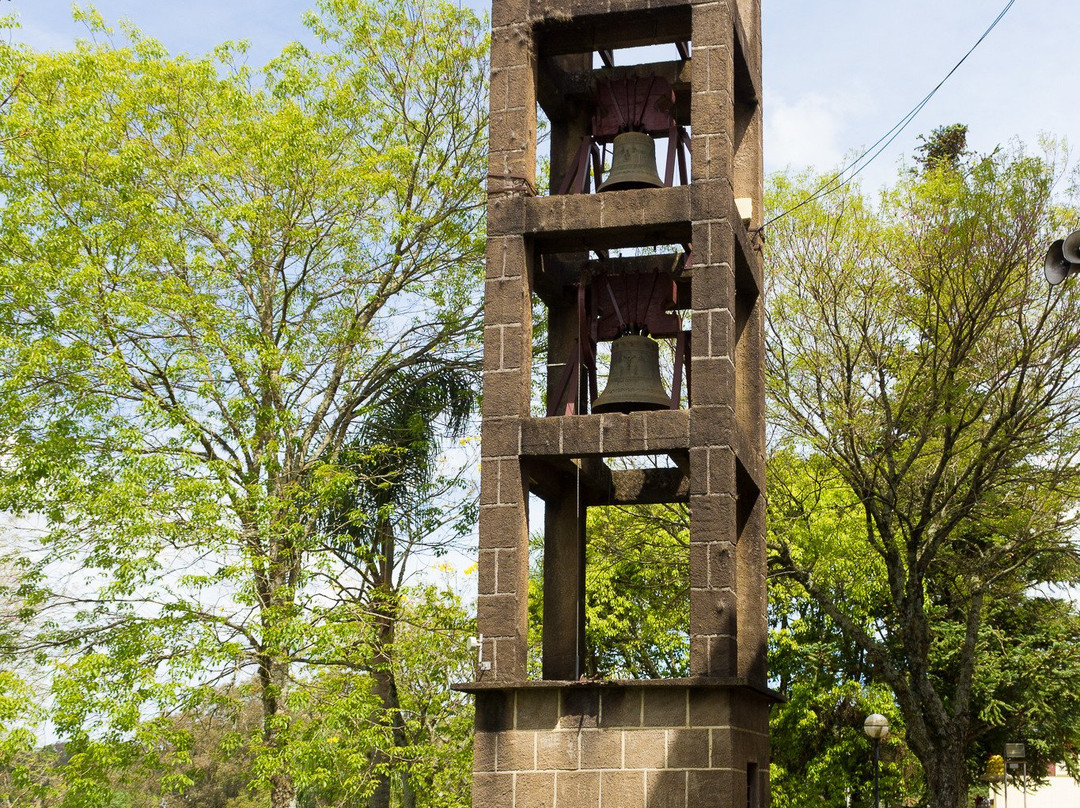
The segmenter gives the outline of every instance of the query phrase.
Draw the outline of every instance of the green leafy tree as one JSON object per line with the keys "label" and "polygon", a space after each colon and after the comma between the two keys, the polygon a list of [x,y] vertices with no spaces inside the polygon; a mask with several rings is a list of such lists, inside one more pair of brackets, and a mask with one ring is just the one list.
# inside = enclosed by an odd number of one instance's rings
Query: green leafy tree
{"label": "green leafy tree", "polygon": [[[1036,158],[1018,149],[907,174],[874,206],[853,188],[806,205],[770,226],[768,388],[779,447],[787,450],[796,475],[814,484],[786,486],[770,532],[772,574],[784,576],[827,617],[848,648],[864,656],[866,681],[891,690],[907,745],[923,767],[927,801],[935,808],[958,808],[967,802],[972,750],[995,733],[1046,738],[1038,753],[1076,766],[1075,673],[1070,653],[1059,666],[1037,671],[1038,690],[1059,694],[1059,718],[1037,728],[1029,723],[1032,713],[1043,715],[1036,691],[1001,686],[1012,677],[1000,669],[1034,665],[1071,636],[1075,609],[1052,590],[1077,579],[1077,558],[1071,535],[1076,519],[1080,409],[1076,372],[1080,335],[1080,294],[1072,284],[1049,291],[1040,273],[1046,245],[1067,223],[1067,214],[1051,201],[1059,174],[1050,156]],[[1007,613],[1053,615],[1054,627],[1010,646],[994,641]],[[771,203],[778,210],[806,197],[814,178],[779,177],[773,185]]]}
{"label": "green leafy tree", "polygon": [[[614,679],[648,679],[687,676],[689,668],[689,515],[684,505],[595,507],[588,510],[587,523],[585,602],[585,673],[588,677]],[[542,536],[532,537],[534,551],[529,580],[529,666],[539,676],[543,625]]]}
{"label": "green leafy tree", "polygon": [[19,45],[0,44],[0,83],[7,98],[0,121],[0,429],[5,438],[0,474],[0,509],[43,515],[47,530],[20,592],[54,668],[54,720],[67,748],[67,805],[107,805],[111,773],[142,764],[163,769],[163,791],[189,789],[190,732],[160,717],[173,710],[197,711],[218,697],[220,683],[252,684],[262,712],[256,737],[248,739],[255,787],[267,789],[272,808],[289,807],[324,775],[308,764],[335,749],[338,781],[359,794],[375,786],[365,767],[370,748],[385,741],[380,729],[356,722],[332,744],[322,728],[371,713],[371,693],[352,679],[316,676],[323,669],[363,665],[365,615],[333,606],[347,601],[351,581],[328,549],[318,523],[326,505],[356,481],[356,470],[342,459],[392,378],[421,365],[472,361],[481,259],[486,91],[482,27],[471,13],[446,3],[324,1],[308,21],[322,43],[318,52],[293,44],[261,71],[244,66],[243,46],[225,45],[206,58],[175,57],[128,26],[118,40],[93,13],[83,15],[96,37],[69,52],[37,53]]}
{"label": "green leafy tree", "polygon": [[[473,508],[460,507],[447,510],[440,507],[448,491],[455,492],[461,479],[439,474],[441,438],[461,436],[468,427],[476,390],[475,368],[429,362],[406,368],[390,379],[378,402],[359,429],[356,438],[342,454],[341,464],[354,474],[354,484],[346,488],[325,515],[327,535],[336,555],[359,579],[349,598],[373,620],[370,674],[382,714],[375,719],[390,724],[395,747],[406,745],[406,731],[393,656],[402,603],[402,589],[412,556],[436,538],[436,549],[473,524]],[[371,764],[378,778],[369,802],[370,808],[389,808],[393,757],[389,750],[376,750]],[[415,804],[414,790],[407,768],[399,768],[407,804]]]}

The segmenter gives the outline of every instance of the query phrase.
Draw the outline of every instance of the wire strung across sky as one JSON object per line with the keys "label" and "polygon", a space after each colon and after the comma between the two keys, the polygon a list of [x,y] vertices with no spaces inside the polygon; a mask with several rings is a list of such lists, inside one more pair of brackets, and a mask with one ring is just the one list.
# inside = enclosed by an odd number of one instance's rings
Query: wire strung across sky
{"label": "wire strung across sky", "polygon": [[[878,157],[904,130],[929,102],[939,90],[995,28],[1017,0],[1009,0],[974,44],[923,99],[873,144],[814,191],[810,196],[768,220],[758,229],[763,230],[781,218],[818,199],[834,192],[847,185]],[[848,177],[844,175],[855,169]]]}

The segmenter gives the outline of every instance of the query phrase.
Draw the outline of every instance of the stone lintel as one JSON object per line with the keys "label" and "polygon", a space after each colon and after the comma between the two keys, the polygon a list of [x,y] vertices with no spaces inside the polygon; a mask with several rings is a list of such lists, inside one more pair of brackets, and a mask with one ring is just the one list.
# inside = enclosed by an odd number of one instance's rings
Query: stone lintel
{"label": "stone lintel", "polygon": [[684,409],[624,414],[578,415],[523,419],[521,423],[521,453],[523,457],[565,456],[576,457],[591,457],[683,453],[688,452],[690,441],[690,411]]}
{"label": "stone lintel", "polygon": [[545,55],[578,53],[618,48],[637,47],[691,40],[691,6],[684,0],[529,0],[529,19],[536,25],[540,43],[539,52]]}

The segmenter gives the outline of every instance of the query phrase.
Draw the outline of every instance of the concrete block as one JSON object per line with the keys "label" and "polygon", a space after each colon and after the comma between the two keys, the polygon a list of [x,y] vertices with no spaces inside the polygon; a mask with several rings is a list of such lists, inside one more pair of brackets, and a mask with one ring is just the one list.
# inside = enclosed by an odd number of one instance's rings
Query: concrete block
{"label": "concrete block", "polygon": [[717,691],[705,689],[691,689],[689,701],[690,723],[692,727],[727,727],[731,722],[731,704],[732,698],[729,691]]}
{"label": "concrete block", "polygon": [[[521,454],[529,456],[546,456],[562,454],[562,432],[559,417],[550,418],[526,418],[521,423]],[[565,416],[569,417],[581,417],[579,416]]]}
{"label": "concrete block", "polygon": [[[515,775],[515,800],[512,808],[555,808],[555,774],[550,772],[542,773],[520,773]],[[504,808],[507,803],[490,803],[482,804],[474,802],[475,808]]]}
{"label": "concrete block", "polygon": [[487,418],[482,421],[481,444],[483,456],[487,458],[512,456],[516,457],[520,449],[520,419],[515,417],[506,418]]}
{"label": "concrete block", "polygon": [[536,733],[529,731],[507,731],[500,734],[497,751],[497,771],[532,771],[536,769]]}
{"label": "concrete block", "polygon": [[[703,454],[692,455],[691,468],[695,469],[694,456],[705,461],[697,465],[707,473],[709,467],[708,459],[712,450],[707,447],[732,447],[735,439],[734,415],[730,406],[720,405],[718,406],[694,406],[690,412],[690,442],[691,452],[698,452]],[[717,493],[731,493],[728,489],[715,490],[708,487],[710,481],[706,478],[703,482],[706,486],[706,492]],[[704,493],[699,490],[694,493]]]}
{"label": "concrete block", "polygon": [[737,613],[735,593],[730,590],[705,589],[707,590],[693,589],[690,594],[691,602],[690,613],[691,633],[695,635],[734,635],[737,631]]}
{"label": "concrete block", "polygon": [[699,358],[694,360],[692,364],[691,401],[694,406],[723,405],[732,405],[735,400],[735,367],[729,358]]}
{"label": "concrete block", "polygon": [[557,419],[562,433],[562,451],[569,455],[578,455],[599,454],[601,444],[601,419],[594,416],[562,416]]}
{"label": "concrete block", "polygon": [[696,448],[689,449],[689,461],[690,465],[689,478],[689,492],[692,497],[709,493],[708,484],[708,448],[700,446],[699,441],[694,441],[694,420],[697,409],[691,409],[691,446]]}
{"label": "concrete block", "polygon": [[[489,236],[518,236],[525,228],[525,198],[517,196],[493,196],[488,199],[487,216],[487,228]],[[517,153],[492,151],[490,159],[490,169],[493,174],[521,174],[520,167],[521,158]]]}
{"label": "concrete block", "polygon": [[686,771],[649,771],[647,775],[646,788],[646,808],[686,808]]}
{"label": "concrete block", "polygon": [[475,709],[475,728],[478,733],[488,732],[497,733],[511,728],[513,720],[512,704],[504,691],[482,691],[476,694]]}
{"label": "concrete block", "polygon": [[517,636],[522,626],[522,610],[520,606],[520,598],[516,595],[479,595],[477,599],[477,618],[478,632],[489,636],[502,637]]}
{"label": "concrete block", "polygon": [[695,5],[692,12],[692,18],[695,52],[698,46],[704,47],[717,46],[729,46],[733,37],[733,21],[731,17],[731,7],[726,3],[708,3]]}
{"label": "concrete block", "polygon": [[[521,505],[489,505],[481,505],[479,520],[480,547],[484,549],[507,548],[519,548],[526,540],[525,513]],[[483,481],[480,495],[484,496]],[[483,465],[480,472],[483,476]]]}
{"label": "concrete block", "polygon": [[523,598],[527,590],[527,570],[523,568],[521,561],[521,549],[497,549],[497,569],[495,587],[495,594],[513,594],[520,593]]}
{"label": "concrete block", "polygon": [[523,629],[521,633],[513,636],[498,638],[491,641],[494,648],[494,660],[493,679],[502,682],[523,682],[526,678],[527,651],[525,642],[524,619],[522,619]]}
{"label": "concrete block", "polygon": [[644,804],[646,776],[644,772],[632,772],[622,771],[616,772],[606,771],[601,773],[600,778],[601,808],[641,808]]}
{"label": "concrete block", "polygon": [[763,697],[748,696],[744,698],[735,700],[733,706],[733,723],[740,728],[764,737],[768,737],[768,719],[769,711],[768,704]]}
{"label": "concrete block", "polygon": [[567,729],[577,729],[594,728],[598,727],[599,707],[599,693],[594,689],[572,689],[563,692],[560,710],[559,727]]}
{"label": "concrete block", "polygon": [[578,733],[571,731],[551,731],[537,733],[537,768],[541,770],[578,770]]}
{"label": "concrete block", "polygon": [[531,304],[525,287],[520,278],[506,278],[495,280],[488,280],[485,284],[485,325],[500,325],[519,324],[528,321]]}
{"label": "concrete block", "polygon": [[[708,563],[708,588],[713,590],[734,589],[737,578],[735,552],[735,546],[729,541],[717,541],[707,543]],[[759,604],[759,611],[764,615],[764,604]]]}
{"label": "concrete block", "polygon": [[516,370],[523,369],[528,370],[527,366],[531,359],[531,346],[529,342],[531,331],[531,325],[527,327],[516,325],[507,325],[502,328],[502,370]]}
{"label": "concrete block", "polygon": [[491,63],[493,68],[497,68],[527,65],[531,63],[533,59],[532,37],[530,28],[523,16],[506,25],[493,29],[491,35]]}
{"label": "concrete block", "polygon": [[624,739],[624,769],[663,769],[666,765],[666,734],[664,730],[658,729],[644,729],[625,732]]}
{"label": "concrete block", "polygon": [[645,447],[645,428],[644,413],[638,412],[629,414],[607,413],[601,415],[601,431],[602,449],[605,454],[612,455],[622,453],[633,453],[639,451]]}
{"label": "concrete block", "polygon": [[[492,280],[518,278],[524,278],[526,270],[526,253],[524,240],[519,234],[505,236],[489,237],[486,250],[486,280]],[[499,207],[504,207],[505,200],[495,198],[491,202],[497,202]]]}
{"label": "concrete block", "polygon": [[600,772],[589,772],[578,771],[574,772],[556,772],[556,805],[561,807],[578,808],[599,808]]}
{"label": "concrete block", "polygon": [[[715,804],[717,794],[745,794],[745,785],[739,790],[737,779],[738,773],[730,771],[688,771],[687,776],[687,806],[702,806]],[[744,795],[742,802],[746,803]]]}
{"label": "concrete block", "polygon": [[720,541],[735,542],[736,502],[733,496],[721,495],[692,496],[690,501],[691,515],[691,543],[700,542],[710,543]]}
{"label": "concrete block", "polygon": [[644,702],[643,719],[644,726],[655,727],[681,727],[687,724],[687,691],[682,688],[661,687],[645,689],[643,695]]}
{"label": "concrete block", "polygon": [[599,730],[587,730],[580,733],[580,764],[582,769],[622,769],[622,758],[623,732],[618,730]]}
{"label": "concrete block", "polygon": [[709,489],[711,493],[728,494],[735,495],[737,491],[736,486],[736,460],[734,450],[730,445],[713,446],[709,448]]}
{"label": "concrete block", "polygon": [[493,28],[500,28],[526,20],[528,16],[529,6],[529,0],[493,0],[491,6],[491,23]]}
{"label": "concrete block", "polygon": [[558,725],[558,707],[559,695],[557,690],[544,690],[519,690],[516,695],[515,716],[515,728],[519,730],[536,730],[553,731]]}
{"label": "concrete block", "polygon": [[[730,98],[734,96],[734,72],[733,53],[731,49],[723,47],[711,47],[703,49],[696,48],[693,56],[696,63],[695,68],[695,85],[697,85],[699,66],[704,66],[706,75],[706,85],[703,90],[724,95]],[[694,91],[698,90],[698,86],[694,86]]]}
{"label": "concrete block", "polygon": [[612,688],[603,690],[601,698],[601,705],[600,726],[604,728],[634,728],[641,725],[642,698],[642,690],[638,688]]}
{"label": "concrete block", "polygon": [[483,370],[486,372],[502,370],[502,326],[496,325],[494,326],[486,326],[484,330]]}
{"label": "concrete block", "polygon": [[671,769],[686,769],[709,768],[710,746],[709,729],[690,728],[667,730],[667,766]]}
{"label": "concrete block", "polygon": [[735,764],[733,750],[734,748],[733,737],[735,730],[731,728],[712,728],[711,733],[711,752],[710,767],[717,769],[733,769]]}
{"label": "concrete block", "polygon": [[[695,342],[695,348],[710,357],[723,358],[733,363],[735,355],[736,344],[735,331],[735,320],[730,309],[718,309],[707,312],[708,341]],[[693,318],[695,325],[701,315],[695,312]],[[755,366],[761,368],[760,363]]]}
{"label": "concrete block", "polygon": [[478,594],[496,594],[497,565],[497,550],[480,550],[477,564],[478,584]]}
{"label": "concrete block", "polygon": [[485,372],[483,382],[483,399],[482,416],[486,418],[492,417],[525,416],[529,408],[528,374],[522,369]]}
{"label": "concrete block", "polygon": [[647,438],[647,445],[650,450],[660,450],[672,448],[685,448],[689,446],[689,425],[690,417],[687,410],[660,410],[644,413]]}
{"label": "concrete block", "polygon": [[478,772],[473,774],[472,791],[473,806],[508,806],[512,804],[514,788],[513,774]]}
{"label": "concrete block", "polygon": [[491,732],[475,732],[473,738],[473,772],[496,772],[496,751],[498,734]]}
{"label": "concrete block", "polygon": [[[694,223],[694,275],[699,275],[698,267],[719,266],[735,267],[735,244],[731,221],[725,217],[732,208],[729,201],[728,207],[714,219]],[[717,307],[714,303],[693,307],[701,309]]]}
{"label": "concrete block", "polygon": [[692,676],[721,677],[734,677],[737,671],[737,651],[735,638],[726,636],[711,636],[695,634],[692,625],[691,630],[690,672]]}

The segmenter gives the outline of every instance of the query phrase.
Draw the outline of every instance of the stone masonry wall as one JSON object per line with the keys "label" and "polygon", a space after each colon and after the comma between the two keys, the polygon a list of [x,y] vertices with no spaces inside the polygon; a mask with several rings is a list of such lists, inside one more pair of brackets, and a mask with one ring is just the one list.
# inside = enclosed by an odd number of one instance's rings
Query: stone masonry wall
{"label": "stone masonry wall", "polygon": [[478,692],[474,766],[473,805],[512,808],[695,808],[714,805],[746,804],[748,763],[757,765],[756,793],[767,794],[767,699],[743,688],[679,686],[655,683],[586,685],[565,684],[561,686]]}

